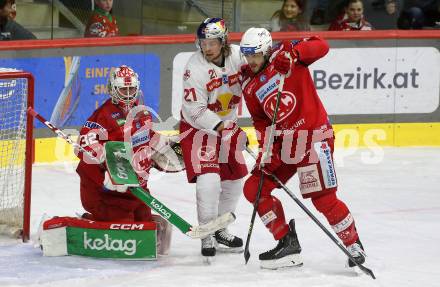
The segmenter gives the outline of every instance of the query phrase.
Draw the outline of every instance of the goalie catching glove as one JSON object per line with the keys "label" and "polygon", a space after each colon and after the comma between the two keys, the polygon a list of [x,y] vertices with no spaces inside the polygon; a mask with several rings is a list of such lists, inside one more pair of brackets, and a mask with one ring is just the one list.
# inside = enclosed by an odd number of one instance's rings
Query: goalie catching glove
{"label": "goalie catching glove", "polygon": [[162,148],[157,149],[155,153],[151,157],[154,163],[154,167],[161,171],[168,172],[176,172],[183,171],[185,168],[183,160],[182,151],[179,141],[179,136],[162,136],[165,140],[165,144],[160,147]]}

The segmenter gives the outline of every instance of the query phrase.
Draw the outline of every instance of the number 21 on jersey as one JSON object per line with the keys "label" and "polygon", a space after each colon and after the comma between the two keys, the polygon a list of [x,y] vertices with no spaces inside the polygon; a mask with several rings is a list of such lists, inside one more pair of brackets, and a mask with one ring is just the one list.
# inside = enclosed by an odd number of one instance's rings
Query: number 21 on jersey
{"label": "number 21 on jersey", "polygon": [[189,101],[187,102],[193,101],[197,101],[195,89],[194,88],[190,88],[188,89],[184,89],[184,97],[185,101]]}

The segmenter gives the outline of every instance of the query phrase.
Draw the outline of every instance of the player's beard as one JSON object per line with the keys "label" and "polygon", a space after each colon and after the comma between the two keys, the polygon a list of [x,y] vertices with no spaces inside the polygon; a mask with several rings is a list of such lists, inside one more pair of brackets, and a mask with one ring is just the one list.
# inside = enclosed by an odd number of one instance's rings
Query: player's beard
{"label": "player's beard", "polygon": [[211,62],[218,66],[220,66],[222,64],[223,60],[223,48],[218,55],[214,58],[210,57],[209,59],[206,55],[204,55],[205,59],[209,62]]}

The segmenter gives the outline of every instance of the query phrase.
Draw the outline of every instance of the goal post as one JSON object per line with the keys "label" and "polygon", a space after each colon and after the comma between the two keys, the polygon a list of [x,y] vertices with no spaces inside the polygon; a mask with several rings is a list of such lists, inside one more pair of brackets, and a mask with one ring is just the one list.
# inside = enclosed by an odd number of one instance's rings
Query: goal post
{"label": "goal post", "polygon": [[34,97],[34,79],[31,73],[10,69],[0,68],[0,233],[22,238],[25,243],[29,239],[30,233],[31,177],[32,179],[32,165],[34,157],[33,126],[33,117],[27,114],[27,108],[33,107]]}

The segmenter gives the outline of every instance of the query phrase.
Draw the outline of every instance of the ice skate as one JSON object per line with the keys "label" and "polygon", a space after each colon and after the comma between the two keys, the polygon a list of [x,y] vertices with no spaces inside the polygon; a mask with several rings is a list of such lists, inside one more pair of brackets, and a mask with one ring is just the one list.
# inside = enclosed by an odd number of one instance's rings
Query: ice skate
{"label": "ice skate", "polygon": [[203,262],[206,264],[211,264],[213,258],[216,254],[215,241],[214,237],[212,234],[207,237],[206,237],[201,240],[201,253],[203,257]]}
{"label": "ice skate", "polygon": [[229,233],[227,229],[225,228],[226,229],[221,229],[215,232],[215,239],[218,244],[217,249],[219,252],[232,253],[240,253],[244,251],[243,247],[243,243],[242,239]]}
{"label": "ice skate", "polygon": [[[348,246],[347,247],[348,252],[350,253],[358,264],[362,264],[365,262],[366,254],[362,245],[362,244],[359,239],[356,242]],[[348,267],[354,267],[357,265],[349,259],[348,260]]]}
{"label": "ice skate", "polygon": [[298,267],[304,265],[300,254],[301,250],[301,247],[299,243],[295,229],[294,220],[292,219],[289,224],[290,231],[280,240],[275,248],[259,255],[260,263],[261,268],[266,269],[276,269],[286,267]]}

